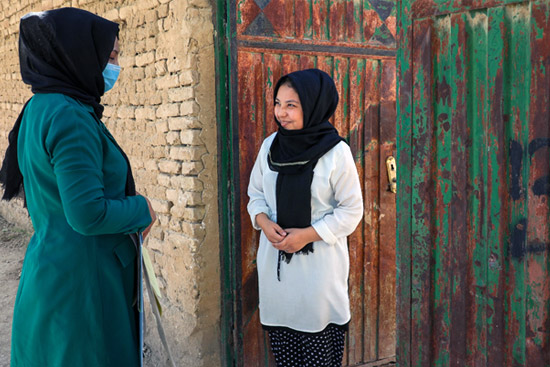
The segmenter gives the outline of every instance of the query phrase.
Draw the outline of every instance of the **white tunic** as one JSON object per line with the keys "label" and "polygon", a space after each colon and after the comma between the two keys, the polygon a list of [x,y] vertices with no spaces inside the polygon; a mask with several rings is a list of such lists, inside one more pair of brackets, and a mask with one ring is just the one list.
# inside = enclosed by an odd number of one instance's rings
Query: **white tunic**
{"label": "white tunic", "polygon": [[[260,322],[267,326],[282,326],[305,332],[320,332],[330,323],[342,325],[350,321],[350,311],[348,291],[349,259],[346,237],[354,231],[363,215],[363,204],[360,184],[354,160],[349,146],[345,142],[341,142],[320,158],[315,168],[311,189],[312,225],[322,240],[313,243],[314,252],[307,255],[295,253],[289,264],[281,261],[280,282],[277,277],[278,250],[273,247],[262,231],[257,256],[257,263],[259,286]],[[260,230],[255,220],[257,214],[266,213],[271,220],[276,222],[276,201],[275,192],[278,173],[271,170],[268,165],[267,155],[276,132],[264,140],[252,171],[248,191],[249,198],[248,209],[254,228]]]}

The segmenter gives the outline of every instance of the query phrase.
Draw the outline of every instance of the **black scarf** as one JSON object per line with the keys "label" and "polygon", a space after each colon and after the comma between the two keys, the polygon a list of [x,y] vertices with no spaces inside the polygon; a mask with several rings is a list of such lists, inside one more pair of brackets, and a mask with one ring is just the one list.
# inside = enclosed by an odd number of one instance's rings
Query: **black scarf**
{"label": "black scarf", "polygon": [[[303,112],[304,126],[302,130],[285,130],[275,116],[279,129],[270,148],[268,159],[269,167],[279,173],[276,184],[277,223],[283,228],[305,228],[311,226],[311,185],[313,177],[313,171],[319,158],[343,140],[335,128],[328,120],[335,112],[338,102],[338,94],[334,83],[331,77],[322,71],[315,68],[291,73],[281,78],[274,89],[274,99],[279,89],[286,79],[290,80],[299,97]],[[289,263],[293,254],[279,251],[278,272],[278,278],[281,259]],[[313,252],[313,243],[309,243],[297,253],[306,254]]]}
{"label": "black scarf", "polygon": [[[21,20],[20,25],[19,48],[20,68],[23,81],[32,86],[32,93],[61,93],[93,107],[96,119],[101,119],[103,110],[100,100],[105,87],[102,73],[106,66],[120,27],[115,23],[83,10],[74,8],[62,8],[43,12],[26,14]],[[20,125],[27,101],[9,134],[9,143],[0,172],[0,180],[5,190],[2,199],[9,200],[18,195],[23,183],[23,178],[19,169],[17,154],[17,141]],[[135,186],[127,155],[119,148],[128,165],[126,195],[135,195]]]}

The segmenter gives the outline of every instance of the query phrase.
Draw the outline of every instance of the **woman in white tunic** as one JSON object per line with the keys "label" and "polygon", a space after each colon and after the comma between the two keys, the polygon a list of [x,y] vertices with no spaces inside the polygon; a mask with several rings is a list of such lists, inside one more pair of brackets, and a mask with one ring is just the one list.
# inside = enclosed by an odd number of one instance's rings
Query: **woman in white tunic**
{"label": "woman in white tunic", "polygon": [[267,329],[277,365],[287,367],[300,366],[341,366],[343,354],[345,331],[350,320],[348,289],[349,261],[347,238],[356,228],[363,214],[361,189],[353,157],[349,147],[328,120],[334,114],[338,101],[338,95],[333,81],[328,74],[316,69],[292,72],[281,78],[275,87],[274,114],[279,130],[264,140],[252,171],[248,191],[249,199],[248,209],[254,228],[261,230],[257,261],[259,281],[260,319],[262,326]]}

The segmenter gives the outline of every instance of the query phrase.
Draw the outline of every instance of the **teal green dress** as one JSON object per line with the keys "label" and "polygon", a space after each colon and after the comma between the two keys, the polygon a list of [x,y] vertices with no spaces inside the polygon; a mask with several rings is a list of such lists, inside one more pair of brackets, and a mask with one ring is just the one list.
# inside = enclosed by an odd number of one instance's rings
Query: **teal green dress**
{"label": "teal green dress", "polygon": [[136,313],[134,303],[136,260],[135,246],[127,234],[144,230],[151,221],[147,203],[142,196],[126,197],[125,190],[127,163],[104,125],[95,116],[91,107],[63,94],[35,94],[25,109],[18,140],[18,160],[23,177],[27,205],[35,231],[27,249],[14,309],[11,360],[11,367],[119,367],[139,365]]}

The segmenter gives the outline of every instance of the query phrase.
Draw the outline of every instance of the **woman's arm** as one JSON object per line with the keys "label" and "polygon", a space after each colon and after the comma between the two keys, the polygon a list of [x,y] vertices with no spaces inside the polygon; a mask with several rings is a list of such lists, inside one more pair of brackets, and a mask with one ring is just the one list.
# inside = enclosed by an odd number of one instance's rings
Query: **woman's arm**
{"label": "woman's arm", "polygon": [[[149,206],[145,197],[141,196],[135,196],[116,199],[107,199],[104,195],[103,173],[102,169],[103,161],[103,149],[96,122],[87,111],[76,108],[67,107],[56,118],[58,122],[51,125],[46,138],[46,147],[50,155],[64,212],[68,222],[74,230],[84,235],[90,235],[124,233],[132,233],[146,229],[152,221]],[[71,125],[68,129],[67,122]]]}
{"label": "woman's arm", "polygon": [[321,238],[330,245],[334,245],[338,239],[349,235],[355,230],[363,215],[363,202],[360,183],[354,160],[349,146],[342,144],[340,150],[333,160],[330,181],[336,203],[333,212],[316,221],[312,226]]}
{"label": "woman's arm", "polygon": [[249,197],[249,201],[247,205],[247,209],[254,229],[258,230],[262,230],[262,228],[258,222],[258,217],[262,212],[268,220],[271,215],[271,211],[266,201],[264,192],[263,181],[263,174],[264,168],[262,162],[263,159],[266,164],[266,143],[265,140],[258,154],[250,175],[248,189],[247,193]]}

